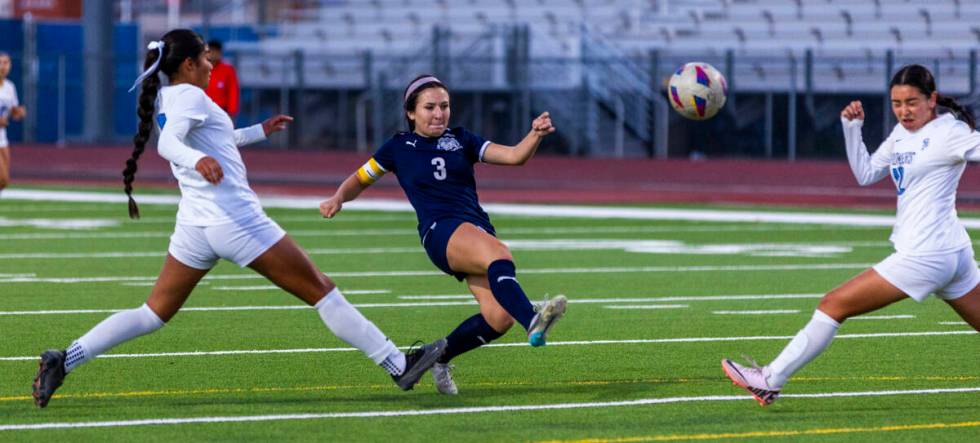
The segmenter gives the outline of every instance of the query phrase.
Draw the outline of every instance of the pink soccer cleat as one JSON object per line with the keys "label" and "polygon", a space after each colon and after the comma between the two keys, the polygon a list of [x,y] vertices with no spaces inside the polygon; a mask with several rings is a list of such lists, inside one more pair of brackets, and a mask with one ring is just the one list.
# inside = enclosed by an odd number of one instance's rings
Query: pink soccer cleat
{"label": "pink soccer cleat", "polygon": [[780,388],[775,388],[770,386],[767,380],[769,373],[768,368],[755,365],[751,367],[746,367],[727,359],[722,359],[721,364],[722,368],[727,376],[734,384],[743,388],[749,392],[762,407],[772,404],[779,396]]}

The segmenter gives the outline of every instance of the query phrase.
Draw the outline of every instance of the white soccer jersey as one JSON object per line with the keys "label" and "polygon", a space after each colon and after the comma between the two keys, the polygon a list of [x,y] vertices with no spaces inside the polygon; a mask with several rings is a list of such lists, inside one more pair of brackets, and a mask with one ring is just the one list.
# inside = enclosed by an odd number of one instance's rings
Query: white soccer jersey
{"label": "white soccer jersey", "polygon": [[890,239],[897,251],[910,255],[927,255],[952,252],[972,245],[965,229],[958,220],[955,204],[957,187],[967,161],[980,161],[980,133],[971,130],[967,124],[954,118],[953,114],[942,114],[913,133],[898,124],[874,154],[869,155],[861,137],[863,121],[842,119],[849,163],[860,185],[869,185],[890,174],[896,187],[897,197],[896,222]]}
{"label": "white soccer jersey", "polygon": [[[13,83],[9,79],[5,79],[0,86],[0,116],[7,117],[8,119],[8,126],[10,123],[9,119],[12,108],[19,106],[16,89]],[[6,127],[0,127],[0,148],[9,146],[9,142],[7,136]]]}
{"label": "white soccer jersey", "polygon": [[[209,98],[201,88],[187,84],[162,87],[157,99],[157,124],[160,129],[158,152],[164,158],[170,161],[173,174],[177,178],[182,195],[177,214],[177,223],[193,226],[210,226],[237,221],[264,215],[258,198],[249,186],[244,165],[238,147],[265,139],[264,131],[260,124],[236,131],[228,115]],[[223,169],[223,178],[218,185],[213,185],[205,180],[195,169],[196,162],[206,155],[216,159]]]}

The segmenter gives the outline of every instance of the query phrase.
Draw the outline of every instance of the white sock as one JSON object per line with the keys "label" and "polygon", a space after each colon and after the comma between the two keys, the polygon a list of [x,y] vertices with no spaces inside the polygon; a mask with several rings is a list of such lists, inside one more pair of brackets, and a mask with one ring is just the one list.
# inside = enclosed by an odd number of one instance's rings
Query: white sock
{"label": "white sock", "polygon": [[[328,328],[338,337],[350,345],[360,350],[376,364],[380,365],[390,358],[394,361],[390,362],[399,370],[404,370],[404,355],[378,328],[347,301],[336,287],[330,292],[325,295],[315,306],[321,318]],[[397,354],[402,356],[401,366],[398,368]],[[395,353],[396,357],[390,357]]]}
{"label": "white sock", "polygon": [[380,364],[389,374],[397,377],[403,374],[406,367],[406,358],[404,353],[398,351],[398,352],[389,354]]}
{"label": "white sock", "polygon": [[825,350],[833,339],[840,325],[837,321],[819,310],[815,310],[811,320],[791,341],[777,357],[768,366],[770,373],[768,380],[770,387],[778,390],[797,371]]}
{"label": "white sock", "polygon": [[68,348],[65,364],[65,371],[69,372],[78,366],[94,358],[119,344],[137,337],[156,331],[166,324],[144,303],[141,307],[116,313],[104,320],[78,339]]}

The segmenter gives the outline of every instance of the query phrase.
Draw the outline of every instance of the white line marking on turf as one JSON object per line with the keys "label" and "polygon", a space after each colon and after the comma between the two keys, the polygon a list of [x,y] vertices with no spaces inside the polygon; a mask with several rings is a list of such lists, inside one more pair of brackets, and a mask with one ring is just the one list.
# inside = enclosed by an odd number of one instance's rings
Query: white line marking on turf
{"label": "white line marking on turf", "polygon": [[722,310],[720,311],[714,311],[711,313],[718,315],[759,315],[782,314],[796,314],[800,313],[800,310]]}
{"label": "white line marking on turf", "polygon": [[[556,268],[520,269],[521,274],[570,274],[603,273],[704,272],[796,271],[809,271],[862,269],[871,267],[875,263],[827,263],[825,264],[776,265],[748,265],[670,266],[619,267],[583,268]],[[107,276],[105,277],[66,277],[30,278],[26,277],[10,278],[0,278],[0,283],[82,283],[140,281],[155,281],[158,276]],[[329,272],[330,277],[380,277],[443,276],[441,271],[378,271],[356,272]],[[208,275],[205,279],[215,280],[262,279],[262,275],[252,274],[234,274],[232,275]]]}
{"label": "white line marking on turf", "polygon": [[669,304],[667,305],[609,305],[603,306],[603,308],[610,309],[632,310],[637,309],[673,309],[688,308],[690,305],[680,304]]}
{"label": "white line marking on turf", "polygon": [[854,317],[849,318],[848,320],[880,320],[903,319],[912,319],[916,317],[913,315],[904,314],[906,315],[865,315]]}
{"label": "white line marking on turf", "polygon": [[5,217],[0,217],[0,227],[27,227],[51,229],[67,229],[72,230],[116,227],[121,223],[117,221],[109,219],[74,219],[64,218],[54,219],[42,218],[20,219],[12,219]]}
{"label": "white line marking on turf", "polygon": [[969,324],[964,321],[945,321],[941,322],[938,322],[938,324],[945,325],[951,325],[964,326]]}
{"label": "white line marking on turf", "polygon": [[[499,214],[546,217],[598,219],[673,220],[724,222],[813,224],[892,227],[896,217],[889,215],[840,214],[793,212],[773,212],[726,210],[652,208],[556,205],[498,204],[484,204],[484,208],[491,214]],[[100,202],[125,203],[127,198],[120,193],[104,193],[57,191],[25,189],[12,189],[4,191],[4,199],[41,201]],[[359,199],[344,205],[346,211],[359,210],[393,212],[412,212],[412,208],[406,200]],[[319,207],[320,197],[288,197],[264,196],[259,199],[265,208],[315,209]],[[142,195],[140,204],[155,204],[176,205],[179,200],[178,195]],[[980,228],[980,219],[960,218],[961,223],[968,228]]]}
{"label": "white line marking on turf", "polygon": [[[831,257],[841,254],[852,252],[853,248],[845,246],[791,243],[689,244],[681,241],[669,240],[647,240],[553,239],[551,240],[509,240],[504,242],[511,250],[524,251],[553,251],[618,250],[635,253],[700,255],[734,255],[800,257]],[[104,252],[44,252],[0,254],[0,259],[75,259],[108,258],[160,257],[165,255],[166,251],[108,251]],[[314,255],[391,254],[419,254],[423,252],[422,248],[416,246],[406,247],[315,248],[306,249],[307,253]]]}
{"label": "white line marking on turf", "polygon": [[473,299],[473,294],[459,294],[457,295],[401,295],[397,297],[398,299],[417,300],[447,300],[458,299],[469,300]]}
{"label": "white line marking on turf", "polygon": [[[643,227],[621,226],[577,227],[553,228],[513,228],[503,229],[500,233],[507,235],[518,235],[525,234],[532,235],[590,233],[594,234],[609,233],[673,233],[694,232],[801,231],[826,229],[821,226],[784,226],[780,225],[748,226],[723,226],[655,226]],[[167,238],[172,234],[172,230],[160,231],[98,232],[72,233],[18,233],[0,234],[0,240],[35,240],[119,238]],[[321,229],[291,229],[287,232],[293,237],[399,236],[418,236],[417,231],[410,229],[376,229],[368,230],[336,229],[328,225]],[[849,246],[886,247],[892,245],[886,241],[875,242],[838,242],[829,244]],[[875,227],[853,226],[849,229],[867,229]],[[974,243],[980,244],[980,240]]]}
{"label": "white line marking on turf", "polygon": [[[577,341],[562,341],[548,342],[548,346],[576,346],[626,344],[698,343],[713,342],[761,341],[770,340],[790,340],[795,336],[747,336],[743,337],[702,337],[647,339],[601,340]],[[104,354],[96,358],[138,358],[161,357],[216,356],[254,354],[277,354],[343,352],[355,351],[355,348],[305,348],[301,349],[243,350],[208,351],[132,354]],[[909,337],[936,336],[965,335],[978,334],[977,330],[967,331],[941,331],[898,333],[882,333],[842,334],[835,336],[835,339],[862,338]],[[515,343],[493,343],[482,346],[483,348],[516,347],[530,346],[525,341]],[[30,361],[37,360],[38,356],[13,356],[9,357],[0,357],[0,361]]]}
{"label": "white line marking on turf", "polygon": [[[404,410],[386,410],[322,413],[302,413],[265,415],[168,418],[81,422],[56,422],[0,425],[0,431],[84,428],[122,427],[217,423],[265,422],[269,421],[333,419],[452,415],[504,412],[585,409],[640,406],[678,403],[732,401],[747,401],[752,397],[743,395],[722,395],[717,396],[695,396],[654,398],[601,402],[562,403],[529,405],[512,405]],[[783,398],[826,398],[953,394],[980,392],[980,387],[965,387],[963,388],[949,388],[902,390],[836,392],[801,394],[782,394]]]}
{"label": "white line marking on turf", "polygon": [[[253,291],[276,290],[281,291],[282,289],[274,285],[257,285],[255,286],[215,286],[210,289],[221,291]],[[342,293],[346,295],[359,295],[382,294],[387,294],[391,292],[391,290],[385,289],[377,289],[373,290],[343,290]]]}
{"label": "white line marking on turf", "polygon": [[[687,296],[659,297],[609,298],[576,298],[569,300],[569,303],[580,304],[626,303],[640,303],[680,301],[700,301],[782,299],[820,298],[823,294],[776,294],[771,295]],[[358,308],[379,307],[426,307],[471,305],[476,304],[471,295],[405,295],[396,297],[400,299],[468,300],[461,302],[428,302],[392,303],[359,303],[353,305]],[[103,313],[113,313],[125,310],[124,308],[108,309],[50,310],[16,311],[0,311],[0,316],[76,314]],[[307,307],[290,305],[284,306],[270,305],[268,306],[230,306],[208,307],[189,307],[180,309],[184,311],[235,311],[296,309]],[[349,294],[353,291],[342,291]],[[355,294],[364,292],[353,292]]]}

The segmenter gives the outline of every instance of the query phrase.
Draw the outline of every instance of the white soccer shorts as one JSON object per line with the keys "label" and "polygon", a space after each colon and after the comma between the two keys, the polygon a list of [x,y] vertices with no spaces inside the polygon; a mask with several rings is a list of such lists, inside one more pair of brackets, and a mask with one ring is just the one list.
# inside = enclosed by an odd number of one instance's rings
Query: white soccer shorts
{"label": "white soccer shorts", "polygon": [[168,251],[175,259],[188,266],[201,270],[211,269],[221,257],[244,267],[248,265],[284,237],[286,233],[277,223],[267,216],[262,217],[241,222],[210,226],[192,226],[177,224],[171,238]]}
{"label": "white soccer shorts", "polygon": [[974,259],[973,247],[966,247],[955,252],[936,255],[914,256],[896,252],[873,267],[883,278],[920,303],[931,293],[935,293],[938,298],[945,300],[953,300],[965,295],[980,283],[980,271]]}

